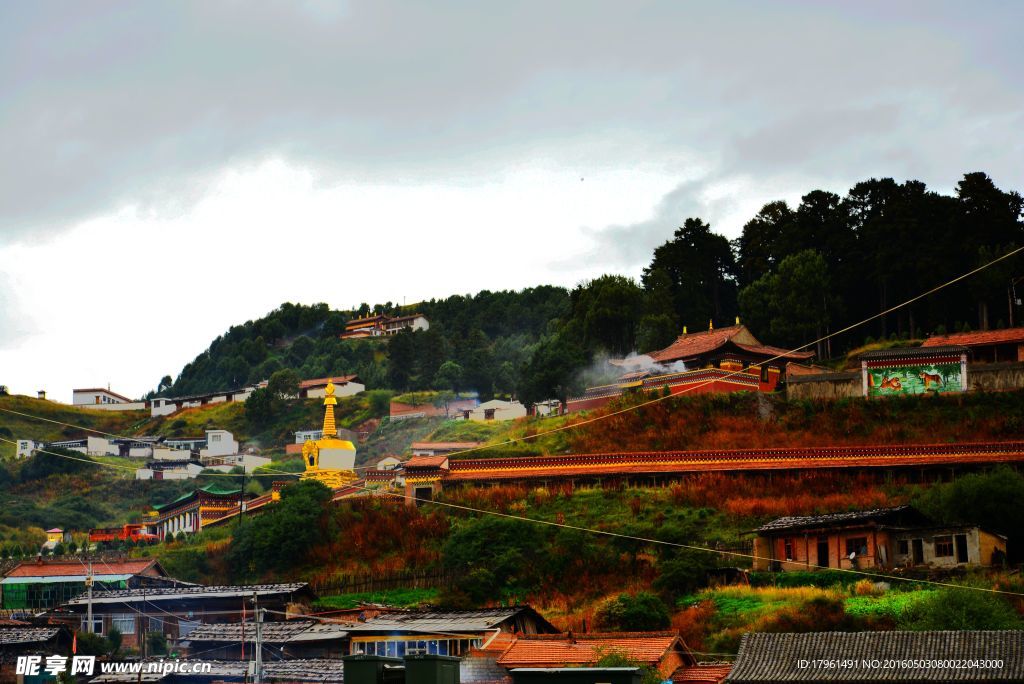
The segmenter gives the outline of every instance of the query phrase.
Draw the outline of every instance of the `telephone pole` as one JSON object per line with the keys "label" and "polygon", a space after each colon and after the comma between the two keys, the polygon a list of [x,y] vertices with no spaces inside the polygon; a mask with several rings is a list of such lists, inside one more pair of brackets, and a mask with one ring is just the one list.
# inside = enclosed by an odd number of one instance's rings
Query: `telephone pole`
{"label": "telephone pole", "polygon": [[262,665],[262,609],[258,605],[258,594],[254,592],[253,597],[255,620],[254,678],[253,680],[255,684],[261,684],[263,680]]}
{"label": "telephone pole", "polygon": [[94,630],[93,625],[93,573],[92,560],[89,560],[88,573],[86,578],[87,596],[87,626],[86,631],[91,634]]}

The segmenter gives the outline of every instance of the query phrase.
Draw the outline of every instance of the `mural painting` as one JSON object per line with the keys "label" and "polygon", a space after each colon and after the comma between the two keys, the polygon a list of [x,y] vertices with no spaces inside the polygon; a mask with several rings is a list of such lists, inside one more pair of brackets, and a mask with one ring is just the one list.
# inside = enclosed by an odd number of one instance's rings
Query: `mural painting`
{"label": "mural painting", "polygon": [[957,362],[922,365],[904,365],[888,368],[866,368],[868,396],[885,396],[897,394],[915,394],[957,392],[964,391],[961,362]]}

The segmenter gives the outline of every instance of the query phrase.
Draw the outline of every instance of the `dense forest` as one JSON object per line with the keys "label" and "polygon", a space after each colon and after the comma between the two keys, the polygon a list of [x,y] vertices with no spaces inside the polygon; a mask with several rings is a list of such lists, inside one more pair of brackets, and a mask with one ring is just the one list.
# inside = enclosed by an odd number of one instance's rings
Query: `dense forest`
{"label": "dense forest", "polygon": [[[482,292],[423,302],[404,310],[390,303],[362,306],[354,311],[333,311],[325,304],[284,304],[263,318],[233,327],[181,371],[177,379],[163,378],[156,392],[177,395],[235,387],[265,379],[278,369],[293,368],[304,378],[357,372],[370,388],[477,390],[482,397],[513,394],[528,402],[571,394],[584,384],[583,372],[597,355],[650,351],[671,342],[686,324],[692,330],[731,324],[737,315],[765,342],[796,346],[878,313],[1024,244],[1024,201],[1019,193],[1000,190],[985,173],[966,173],[952,197],[929,191],[923,182],[872,179],[855,184],[844,197],[821,190],[810,191],[795,208],[782,201],[769,202],[745,225],[739,237],[731,242],[700,218],[688,218],[655,251],[639,282],[620,275],[604,275],[571,289],[544,285],[515,292]],[[1001,327],[1018,323],[1016,285],[1024,260],[1015,256],[963,281],[817,347],[818,356],[826,359],[873,338],[919,338],[935,332]],[[381,340],[343,341],[337,337],[350,318],[369,313],[407,313],[414,309],[428,317],[431,329]]]}

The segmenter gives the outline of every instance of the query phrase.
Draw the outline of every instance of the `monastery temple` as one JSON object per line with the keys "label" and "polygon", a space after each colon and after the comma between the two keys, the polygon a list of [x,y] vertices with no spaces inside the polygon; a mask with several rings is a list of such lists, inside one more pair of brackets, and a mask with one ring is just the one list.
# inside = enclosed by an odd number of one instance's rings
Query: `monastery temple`
{"label": "monastery temple", "polygon": [[622,373],[614,383],[587,388],[583,395],[568,399],[567,411],[576,411],[597,408],[630,391],[653,391],[667,387],[672,394],[747,391],[772,392],[777,388],[786,366],[790,361],[806,361],[814,356],[810,351],[791,352],[780,348],[762,344],[737,318],[736,325],[718,329],[710,325],[707,331],[688,333],[686,329],[672,344],[662,350],[608,361]]}

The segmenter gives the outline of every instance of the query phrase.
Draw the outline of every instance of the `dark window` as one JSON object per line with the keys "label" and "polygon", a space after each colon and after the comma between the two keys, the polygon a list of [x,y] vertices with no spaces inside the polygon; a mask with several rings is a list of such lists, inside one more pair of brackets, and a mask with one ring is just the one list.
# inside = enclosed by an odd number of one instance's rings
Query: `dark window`
{"label": "dark window", "polygon": [[959,534],[955,536],[955,541],[957,560],[958,563],[967,563],[969,559],[967,544],[967,535],[963,534]]}
{"label": "dark window", "polygon": [[496,409],[485,409],[485,420],[493,420],[495,417],[495,413]]}
{"label": "dark window", "polygon": [[848,556],[852,553],[859,555],[867,555],[867,537],[858,537],[854,538],[846,538],[846,555]]}
{"label": "dark window", "polygon": [[937,536],[934,538],[935,556],[938,557],[953,557],[953,541],[952,536],[947,535],[945,536]]}
{"label": "dark window", "polygon": [[786,560],[793,560],[793,543],[791,539],[786,539],[784,542],[784,555]]}
{"label": "dark window", "polygon": [[909,544],[908,540],[902,539],[897,541],[897,550],[898,554],[903,555],[909,555]]}

